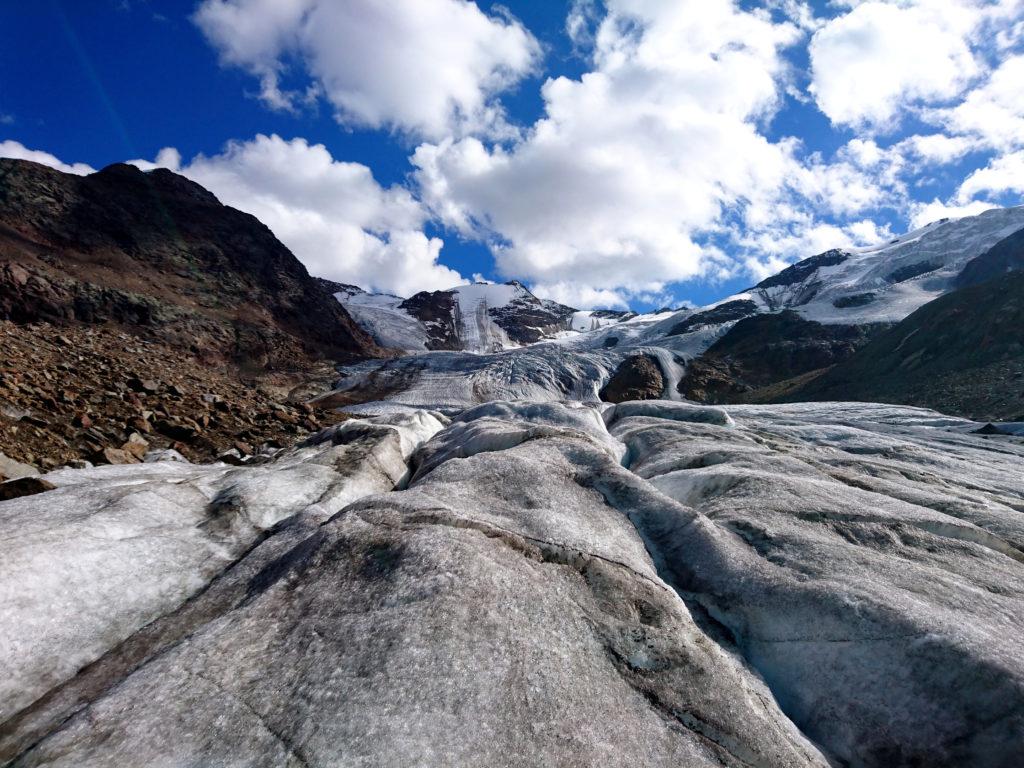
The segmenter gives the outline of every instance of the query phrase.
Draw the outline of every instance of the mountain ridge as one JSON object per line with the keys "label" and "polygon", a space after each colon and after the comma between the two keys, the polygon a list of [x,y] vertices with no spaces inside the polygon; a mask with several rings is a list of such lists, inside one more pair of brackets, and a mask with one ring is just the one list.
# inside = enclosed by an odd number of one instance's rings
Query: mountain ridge
{"label": "mountain ridge", "polygon": [[142,330],[220,365],[235,365],[249,373],[299,365],[315,357],[332,356],[343,360],[385,353],[310,276],[294,256],[255,217],[220,204],[214,195],[186,178],[161,168],[147,173],[129,165],[116,164],[84,177],[68,174],[28,161],[0,159],[0,317],[17,321],[111,322]]}

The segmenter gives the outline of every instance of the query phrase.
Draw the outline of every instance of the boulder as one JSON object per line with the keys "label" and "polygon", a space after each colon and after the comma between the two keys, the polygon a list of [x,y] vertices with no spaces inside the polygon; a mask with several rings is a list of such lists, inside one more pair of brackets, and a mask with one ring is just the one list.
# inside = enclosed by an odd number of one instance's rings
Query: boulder
{"label": "boulder", "polygon": [[122,449],[110,447],[102,448],[95,456],[94,461],[98,464],[105,464],[120,465],[136,463],[139,461],[132,454]]}
{"label": "boulder", "polygon": [[130,435],[128,440],[121,446],[121,450],[140,461],[144,458],[150,447],[150,443],[146,440],[138,433],[136,431]]}
{"label": "boulder", "polygon": [[648,355],[633,355],[621,363],[600,393],[600,397],[604,402],[619,403],[627,401],[657,399],[661,398],[664,390],[664,378],[657,361]]}
{"label": "boulder", "polygon": [[26,476],[0,483],[0,502],[44,492],[57,487],[40,476]]}
{"label": "boulder", "polygon": [[10,480],[39,475],[40,471],[31,465],[16,461],[0,453],[0,476]]}

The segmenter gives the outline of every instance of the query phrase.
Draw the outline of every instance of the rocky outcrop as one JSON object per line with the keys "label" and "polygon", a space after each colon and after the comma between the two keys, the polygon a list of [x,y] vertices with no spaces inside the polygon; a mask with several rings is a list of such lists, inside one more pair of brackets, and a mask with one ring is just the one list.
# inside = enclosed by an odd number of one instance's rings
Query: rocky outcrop
{"label": "rocky outcrop", "polygon": [[804,282],[818,270],[824,267],[836,266],[843,263],[849,258],[849,254],[839,249],[834,249],[805,259],[758,283],[756,288],[767,288],[779,286],[787,286]]}
{"label": "rocky outcrop", "polygon": [[569,331],[591,330],[591,327],[574,328],[574,317],[585,314],[593,328],[626,318],[628,314],[617,312],[580,312],[570,307],[536,297],[521,283],[514,281],[502,284],[476,283],[439,291],[423,291],[407,299],[385,294],[372,294],[354,286],[321,281],[358,321],[381,344],[411,352],[434,351],[469,351],[477,353],[489,353],[536,343]]}
{"label": "rocky outcrop", "polygon": [[664,392],[665,382],[657,360],[647,355],[638,354],[627,358],[621,362],[599,394],[602,401],[614,403],[636,400],[660,399]]}
{"label": "rocky outcrop", "polygon": [[426,348],[432,350],[462,350],[459,320],[457,313],[457,302],[454,293],[450,291],[436,291],[434,292],[421,292],[401,302],[398,307],[420,322],[426,331],[427,341]]}
{"label": "rocky outcrop", "polygon": [[[518,280],[506,284],[516,288],[520,291],[507,305],[489,310],[495,324],[502,328],[512,341],[521,345],[532,344],[551,337],[558,333],[569,329],[575,309],[550,300],[539,299],[530,292]],[[594,313],[599,317],[617,319],[613,313]]]}
{"label": "rocky outcrop", "polygon": [[20,323],[44,321],[64,323],[113,324],[156,338],[215,365],[236,367],[249,373],[300,367],[316,357],[347,359],[381,354],[381,350],[284,246],[254,217],[223,205],[201,186],[162,168],[145,174],[133,166],[115,165],[83,178],[25,161],[0,159],[0,318]]}
{"label": "rocky outcrop", "polygon": [[578,405],[494,403],[468,411],[446,428],[428,413],[348,422],[263,466],[228,469],[173,463],[50,473],[56,490],[0,504],[0,601],[11,609],[0,630],[0,762],[19,766],[240,765],[736,766],[801,768],[1014,765],[1024,724],[1024,649],[1015,622],[1024,607],[1024,532],[1015,509],[1024,503],[1024,450],[1013,439],[969,434],[976,425],[921,410],[844,404],[720,408],[647,401],[595,409]]}

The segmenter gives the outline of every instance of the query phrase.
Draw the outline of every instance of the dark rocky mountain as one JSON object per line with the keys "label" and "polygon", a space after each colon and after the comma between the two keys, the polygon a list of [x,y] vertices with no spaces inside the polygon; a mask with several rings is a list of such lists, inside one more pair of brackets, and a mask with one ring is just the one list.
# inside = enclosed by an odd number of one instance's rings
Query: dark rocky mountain
{"label": "dark rocky mountain", "polygon": [[960,288],[972,286],[1003,275],[1013,270],[1024,270],[1024,228],[1002,240],[986,252],[967,263],[957,278],[956,285]]}
{"label": "dark rocky mountain", "polygon": [[813,400],[853,400],[917,405],[980,420],[1024,421],[1024,272],[1014,271],[980,284],[957,290],[925,305],[816,380],[803,384],[780,398],[786,401]]}
{"label": "dark rocky mountain", "polygon": [[320,277],[315,277],[316,282],[318,283],[331,294],[335,295],[340,293],[347,296],[366,293],[363,289],[356,285],[344,283]]}
{"label": "dark rocky mountain", "polygon": [[114,165],[84,178],[25,161],[0,159],[0,318],[20,323],[43,321],[62,323],[113,324],[149,336],[213,365],[241,370],[249,375],[300,368],[319,357],[346,360],[385,353],[257,218],[221,204],[212,194],[190,180],[163,169],[145,173],[130,165]]}
{"label": "dark rocky mountain", "polygon": [[505,306],[493,308],[489,312],[494,323],[504,330],[512,341],[519,344],[531,344],[568,329],[573,316],[577,310],[557,302],[536,297],[523,285],[516,280],[505,284],[516,289],[517,293]]}
{"label": "dark rocky mountain", "polygon": [[10,458],[43,469],[86,463],[123,464],[139,462],[147,451],[171,448],[190,460],[241,460],[291,443],[298,437],[342,417],[316,413],[299,402],[333,381],[334,363],[385,354],[273,234],[254,217],[225,206],[199,185],[163,169],[145,173],[129,165],[114,165],[87,177],[72,176],[31,162],[0,159],[0,424],[0,450]]}
{"label": "dark rocky mountain", "polygon": [[459,350],[463,348],[460,336],[460,321],[457,298],[454,291],[436,291],[432,292],[420,292],[398,304],[398,308],[422,324],[427,334],[426,348],[430,350]]}
{"label": "dark rocky mountain", "polygon": [[779,395],[775,388],[790,386],[793,378],[816,374],[850,357],[880,331],[880,326],[827,325],[805,319],[795,312],[787,310],[779,313],[757,315],[740,320],[702,355],[691,362],[678,386],[679,392],[688,399],[711,403],[763,402]]}

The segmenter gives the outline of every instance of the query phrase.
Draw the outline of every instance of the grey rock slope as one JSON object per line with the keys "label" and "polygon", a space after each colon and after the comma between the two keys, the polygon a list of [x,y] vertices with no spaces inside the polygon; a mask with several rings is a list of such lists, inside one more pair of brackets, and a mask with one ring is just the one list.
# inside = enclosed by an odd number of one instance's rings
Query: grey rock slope
{"label": "grey rock slope", "polygon": [[919,409],[851,404],[711,407],[648,400],[601,407],[553,403],[489,403],[446,419],[423,413],[348,422],[259,468],[157,465],[141,474],[113,468],[50,473],[58,490],[0,504],[4,577],[0,659],[9,673],[1,698],[0,761],[19,766],[223,765],[242,766],[703,766],[1016,766],[1024,727],[1024,447],[1016,438],[972,435],[977,425]]}

